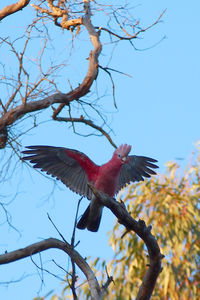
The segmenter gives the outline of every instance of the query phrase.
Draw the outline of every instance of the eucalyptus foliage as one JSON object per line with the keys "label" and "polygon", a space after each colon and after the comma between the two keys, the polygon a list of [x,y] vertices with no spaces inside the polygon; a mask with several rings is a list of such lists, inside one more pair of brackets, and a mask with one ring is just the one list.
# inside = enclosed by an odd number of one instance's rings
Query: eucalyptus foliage
{"label": "eucalyptus foliage", "polygon": [[[123,200],[134,219],[142,218],[149,225],[153,226],[152,232],[158,240],[162,252],[165,256],[163,263],[163,270],[159,277],[153,294],[152,299],[157,300],[164,299],[179,300],[199,299],[200,291],[200,274],[199,270],[200,264],[200,147],[198,147],[198,153],[194,153],[184,171],[182,171],[179,165],[175,162],[168,162],[166,165],[167,169],[165,174],[161,174],[157,177],[143,183],[133,184],[126,188],[119,196]],[[105,266],[107,266],[108,273],[114,277],[114,284],[109,285],[107,299],[133,299],[136,295],[146,269],[147,259],[145,255],[147,252],[143,243],[134,233],[128,233],[123,236],[124,229],[117,221],[113,230],[108,233],[110,237],[109,242],[115,253],[114,258],[108,263],[104,261],[101,264],[99,258],[93,262],[93,266],[98,269],[102,283],[106,281],[107,277],[105,270]],[[87,288],[81,291],[82,296],[88,294]]]}
{"label": "eucalyptus foliage", "polygon": [[[158,279],[152,298],[154,300],[166,299],[175,300],[195,300],[199,299],[200,291],[200,274],[199,270],[200,264],[200,171],[200,145],[199,143],[197,153],[193,153],[188,164],[183,171],[176,162],[168,162],[166,165],[166,172],[148,181],[128,186],[121,192],[118,198],[124,201],[133,218],[145,220],[146,224],[154,226],[152,232],[158,240],[162,253],[166,256],[163,260],[163,269]],[[95,271],[97,277],[103,285],[106,282],[108,274],[113,276],[114,282],[109,285],[105,299],[134,299],[136,296],[147,266],[148,260],[146,256],[147,252],[143,242],[132,232],[126,232],[123,226],[116,222],[113,230],[109,232],[109,244],[113,248],[115,255],[111,261],[107,262],[98,258],[91,262],[92,267]],[[81,284],[78,289],[80,299],[90,299],[90,293],[87,284]],[[69,294],[69,284],[63,289],[61,297],[55,296],[51,299],[73,299]],[[76,282],[78,286],[80,282]]]}

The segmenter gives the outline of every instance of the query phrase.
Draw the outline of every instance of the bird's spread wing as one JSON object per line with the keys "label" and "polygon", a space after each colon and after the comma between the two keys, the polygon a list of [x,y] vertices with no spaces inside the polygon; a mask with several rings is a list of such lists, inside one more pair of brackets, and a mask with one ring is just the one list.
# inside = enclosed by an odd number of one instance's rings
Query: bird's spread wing
{"label": "bird's spread wing", "polygon": [[[28,149],[30,149],[22,152],[28,156],[23,157],[24,160],[28,160],[34,164],[34,168],[39,168],[47,173],[60,180],[68,187],[73,191],[77,193],[90,199],[92,198],[92,193],[87,184],[88,181],[92,181],[87,174],[90,170],[90,176],[95,175],[98,171],[99,166],[95,165],[85,154],[76,150],[58,147],[44,146],[29,146]],[[95,174],[91,174],[92,172]]]}
{"label": "bird's spread wing", "polygon": [[158,161],[157,160],[147,157],[141,156],[132,155],[134,156],[129,156],[129,159],[127,163],[123,165],[120,172],[119,179],[118,187],[116,193],[123,187],[128,183],[136,181],[142,181],[144,180],[143,176],[148,178],[152,176],[150,175],[156,175],[156,172],[152,170],[152,168],[154,169],[159,167],[153,163]]}

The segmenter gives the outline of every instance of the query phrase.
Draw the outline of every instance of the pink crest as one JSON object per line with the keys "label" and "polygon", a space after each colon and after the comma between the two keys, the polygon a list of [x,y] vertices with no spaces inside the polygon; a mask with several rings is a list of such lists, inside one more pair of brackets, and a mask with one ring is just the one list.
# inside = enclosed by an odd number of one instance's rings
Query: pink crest
{"label": "pink crest", "polygon": [[128,155],[131,150],[131,146],[126,144],[123,145],[123,144],[119,146],[115,151],[116,154],[122,156],[120,157],[124,157],[128,156]]}

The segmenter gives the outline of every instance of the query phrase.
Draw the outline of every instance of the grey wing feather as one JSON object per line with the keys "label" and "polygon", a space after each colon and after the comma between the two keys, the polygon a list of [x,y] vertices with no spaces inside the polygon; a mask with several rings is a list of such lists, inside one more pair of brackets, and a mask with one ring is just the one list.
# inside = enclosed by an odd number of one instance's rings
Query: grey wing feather
{"label": "grey wing feather", "polygon": [[154,164],[157,160],[148,157],[142,156],[138,156],[134,155],[128,157],[130,158],[129,162],[123,165],[120,172],[119,179],[118,187],[116,193],[123,187],[128,183],[138,181],[142,181],[144,180],[143,176],[148,178],[152,176],[150,175],[156,175],[156,172],[152,169],[158,168],[158,166]]}
{"label": "grey wing feather", "polygon": [[29,146],[28,149],[30,149],[22,152],[28,156],[23,157],[24,160],[28,160],[34,164],[33,168],[40,168],[40,169],[53,177],[60,180],[68,187],[73,191],[80,195],[84,196],[91,200],[92,196],[92,192],[87,185],[88,181],[87,174],[77,161],[77,160],[67,155],[66,150],[76,152],[76,154],[80,153],[80,155],[84,155],[83,153],[76,151],[78,150],[67,149],[59,147],[43,146]]}

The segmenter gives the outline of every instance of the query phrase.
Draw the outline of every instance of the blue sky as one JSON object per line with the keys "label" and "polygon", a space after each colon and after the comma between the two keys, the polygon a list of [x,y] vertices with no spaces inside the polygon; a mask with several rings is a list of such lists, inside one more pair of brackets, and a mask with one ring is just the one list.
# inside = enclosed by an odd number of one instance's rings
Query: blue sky
{"label": "blue sky", "polygon": [[[200,139],[200,103],[199,99],[200,89],[200,44],[199,35],[200,21],[199,17],[200,1],[166,1],[148,0],[134,3],[140,4],[135,10],[136,16],[140,18],[145,26],[153,22],[163,10],[167,7],[163,22],[144,34],[142,39],[136,41],[135,46],[143,51],[136,51],[127,43],[122,43],[115,50],[109,66],[132,75],[132,78],[115,74],[116,89],[117,111],[113,108],[113,102],[108,77],[101,71],[97,83],[100,90],[106,89],[106,97],[102,99],[102,103],[108,112],[109,122],[114,132],[112,137],[116,144],[127,143],[132,145],[132,153],[139,155],[146,155],[158,159],[161,173],[165,170],[164,165],[167,161],[182,158],[179,162],[184,166],[194,148],[194,143]],[[53,182],[35,171],[25,166],[17,165],[12,180],[1,187],[1,193],[6,195],[10,200],[18,189],[19,194],[7,208],[12,216],[12,224],[20,231],[21,236],[5,222],[1,227],[0,247],[1,252],[14,250],[49,237],[59,237],[47,217],[47,211],[66,239],[70,241],[78,196],[69,191],[64,185],[59,184],[52,195]],[[76,135],[64,124],[55,124],[55,122],[48,122],[43,124],[23,138],[22,142],[23,146],[38,144],[61,146],[78,149],[91,157],[96,163],[100,164],[109,160],[114,149],[105,138],[96,136],[85,138]],[[13,299],[18,300],[32,299],[38,292],[41,296],[53,288],[57,291],[62,288],[60,282],[49,275],[40,273],[30,258],[25,260],[2,266],[0,280],[4,282],[18,279],[25,276],[24,280],[8,285],[0,285],[0,292],[2,299],[8,300]],[[77,231],[77,239],[80,243],[77,249],[83,257],[98,257],[109,259],[113,253],[108,244],[107,232],[111,230],[116,218],[105,208],[99,232],[94,234],[86,231]],[[82,66],[82,60],[78,60],[80,53],[86,58],[88,54],[88,48],[81,49],[78,44],[73,58],[66,69],[66,77],[71,70],[74,82],[80,82],[83,71],[87,66],[87,60]],[[53,259],[67,269],[70,260],[60,251],[51,250],[42,254],[42,260],[45,268],[64,276],[51,261]],[[28,8],[0,23],[1,31],[8,33],[23,27],[20,22],[27,22],[32,11]],[[100,58],[100,64],[104,65],[108,58],[110,47],[105,45]],[[88,203],[85,198],[81,205],[81,212]],[[46,111],[41,119],[49,118],[49,111]],[[66,91],[66,85],[63,81],[59,86]],[[39,264],[39,257],[33,257],[34,261]],[[4,213],[0,211],[1,219],[5,220]],[[164,38],[156,47],[150,47]],[[41,278],[44,274],[44,283],[41,287]],[[32,48],[33,54],[38,45]],[[2,157],[7,154],[1,150]]]}

